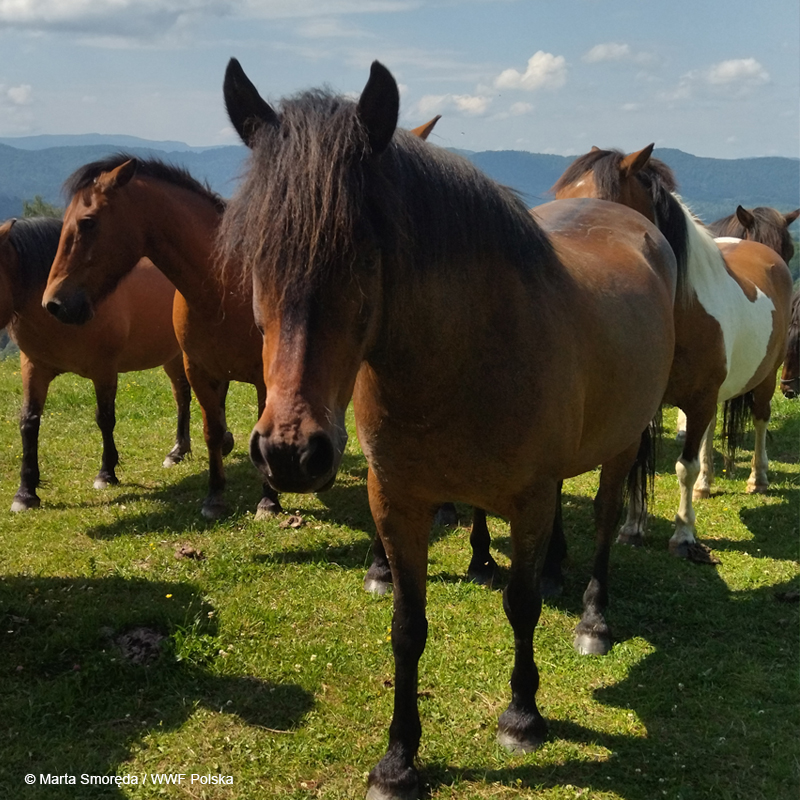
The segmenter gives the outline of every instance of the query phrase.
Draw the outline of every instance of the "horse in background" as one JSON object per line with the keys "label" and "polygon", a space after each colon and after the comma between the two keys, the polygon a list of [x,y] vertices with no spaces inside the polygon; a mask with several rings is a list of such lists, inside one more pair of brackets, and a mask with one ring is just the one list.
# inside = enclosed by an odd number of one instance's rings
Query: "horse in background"
{"label": "horse in background", "polygon": [[[707,549],[697,543],[693,499],[708,497],[713,476],[713,442],[717,402],[726,403],[726,435],[731,456],[747,413],[754,417],[756,442],[751,474],[746,488],[750,492],[764,492],[768,489],[766,436],[778,368],[783,359],[790,313],[791,278],[787,265],[777,252],[759,243],[737,240],[716,241],[677,196],[675,176],[666,164],[652,157],[653,145],[631,154],[596,148],[575,160],[552,188],[557,199],[583,197],[604,199],[631,207],[656,224],[669,241],[680,264],[685,264],[685,278],[677,291],[675,309],[675,358],[664,401],[685,411],[688,423],[682,453],[676,465],[681,495],[675,530],[669,545],[673,555],[708,561]],[[631,503],[628,519],[620,532],[619,540],[640,545],[644,532],[644,514]]]}
{"label": "horse in background", "polygon": [[607,652],[611,637],[605,618],[610,543],[621,507],[624,484],[666,387],[673,354],[676,260],[664,237],[644,218],[618,205],[583,200],[547,204],[533,218],[517,194],[495,183],[458,155],[423,143],[397,127],[399,92],[393,76],[376,61],[358,101],[316,89],[283,101],[277,111],[264,101],[236,61],[230,61],[223,86],[228,114],[243,141],[253,150],[248,173],[225,213],[221,233],[222,262],[253,287],[255,317],[264,334],[263,360],[268,401],[250,439],[251,458],[277,491],[315,492],[335,481],[346,442],[344,414],[352,396],[360,443],[367,459],[370,508],[388,557],[394,586],[392,634],[395,700],[387,753],[369,775],[369,798],[417,798],[420,784],[414,762],[421,735],[418,707],[418,665],[427,640],[426,583],[429,530],[438,504],[454,499],[509,518],[513,560],[503,604],[516,641],[511,703],[499,720],[499,742],[513,750],[533,750],[542,742],[547,726],[535,703],[539,679],[533,655],[533,638],[541,607],[540,572],[555,515],[558,481],[603,464],[595,507],[598,549],[575,642],[582,651]]}
{"label": "horse in background", "polygon": [[[707,226],[716,237],[729,237],[752,240],[767,245],[780,254],[787,264],[791,261],[795,250],[792,238],[788,228],[800,215],[800,209],[784,214],[771,207],[758,207],[748,210],[739,205],[735,213]],[[800,289],[793,294],[791,318],[787,340],[787,344],[780,384],[781,391],[789,400],[800,396]]]}
{"label": "horse in background", "polygon": [[20,350],[23,396],[20,426],[23,449],[20,485],[10,509],[17,512],[39,507],[41,501],[36,492],[40,482],[38,443],[40,423],[50,383],[61,373],[74,373],[93,381],[97,400],[96,419],[103,441],[102,463],[93,485],[99,489],[118,482],[115,470],[119,459],[114,439],[116,390],[119,373],[142,370],[162,365],[170,380],[178,411],[176,443],[163,462],[165,467],[180,462],[191,449],[189,425],[191,391],[183,369],[181,352],[172,327],[171,310],[174,288],[153,265],[142,261],[109,300],[97,307],[95,317],[80,329],[63,326],[42,308],[42,297],[61,232],[61,220],[48,218],[9,220],[0,226],[0,328],[6,326]]}

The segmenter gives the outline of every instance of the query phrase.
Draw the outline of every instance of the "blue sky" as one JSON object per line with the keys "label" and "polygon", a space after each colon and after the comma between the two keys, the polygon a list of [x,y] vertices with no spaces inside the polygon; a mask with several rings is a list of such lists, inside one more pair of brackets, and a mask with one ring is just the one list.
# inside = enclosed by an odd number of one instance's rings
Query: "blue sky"
{"label": "blue sky", "polygon": [[178,140],[197,146],[236,142],[222,105],[221,82],[228,58],[235,55],[264,96],[273,101],[305,88],[326,84],[341,92],[358,93],[364,85],[372,59],[378,58],[392,71],[401,87],[401,124],[411,128],[438,113],[444,115],[432,139],[440,145],[474,150],[513,149],[562,154],[581,154],[593,145],[634,150],[653,142],[699,155],[726,158],[800,154],[800,4],[795,0],[669,0],[333,0],[0,0],[0,136],[75,133],[109,133]]}

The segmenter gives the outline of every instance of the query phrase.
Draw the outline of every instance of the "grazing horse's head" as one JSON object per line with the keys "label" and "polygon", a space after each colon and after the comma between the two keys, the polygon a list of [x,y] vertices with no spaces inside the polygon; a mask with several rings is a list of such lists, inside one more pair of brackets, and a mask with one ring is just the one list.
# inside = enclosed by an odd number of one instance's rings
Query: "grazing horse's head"
{"label": "grazing horse's head", "polygon": [[42,301],[43,306],[60,321],[69,324],[83,324],[93,317],[95,304],[111,293],[121,279],[139,260],[138,245],[118,232],[126,230],[122,222],[131,211],[122,199],[115,198],[133,178],[137,168],[137,159],[125,159],[113,169],[105,171],[99,162],[82,168],[67,181],[66,187],[72,196],[64,216],[61,239]]}
{"label": "grazing horse's head", "polygon": [[373,343],[381,316],[383,283],[382,240],[393,227],[386,218],[377,192],[392,192],[392,185],[381,183],[379,163],[395,132],[399,108],[398,87],[389,72],[376,62],[358,102],[314,90],[283,102],[277,111],[263,100],[236,61],[231,59],[225,76],[224,93],[228,115],[243,141],[253,150],[250,171],[223,218],[220,241],[221,261],[228,267],[239,264],[253,283],[253,314],[263,334],[263,362],[267,404],[251,436],[251,459],[277,491],[306,492],[323,489],[334,480],[346,443],[344,417],[361,364]]}

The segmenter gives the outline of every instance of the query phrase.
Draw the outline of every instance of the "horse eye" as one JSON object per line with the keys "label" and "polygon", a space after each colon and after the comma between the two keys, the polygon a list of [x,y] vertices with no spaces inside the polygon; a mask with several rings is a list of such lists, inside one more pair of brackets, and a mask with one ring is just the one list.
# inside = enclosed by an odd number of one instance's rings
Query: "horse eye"
{"label": "horse eye", "polygon": [[80,232],[86,232],[90,231],[95,228],[96,222],[95,217],[86,217],[79,220],[78,225]]}

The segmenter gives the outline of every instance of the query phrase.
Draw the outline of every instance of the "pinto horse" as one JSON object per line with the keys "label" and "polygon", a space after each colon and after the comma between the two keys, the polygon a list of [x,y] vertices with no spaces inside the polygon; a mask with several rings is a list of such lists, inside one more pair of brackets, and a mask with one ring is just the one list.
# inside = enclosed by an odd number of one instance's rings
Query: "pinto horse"
{"label": "pinto horse", "polygon": [[610,645],[605,609],[610,542],[622,505],[623,485],[666,388],[673,351],[676,260],[664,237],[643,217],[615,204],[584,200],[550,203],[531,216],[517,194],[493,182],[460,156],[424,143],[398,128],[399,92],[392,74],[376,61],[358,101],[316,89],[283,101],[277,111],[262,99],[236,60],[230,60],[223,85],[228,115],[252,153],[248,173],[225,213],[220,233],[221,263],[242,268],[242,281],[252,281],[255,317],[264,335],[263,359],[268,402],[251,436],[251,457],[277,491],[314,492],[334,481],[347,439],[343,416],[352,396],[360,443],[367,459],[370,508],[388,557],[394,586],[392,633],[395,699],[387,753],[370,774],[368,798],[416,798],[420,787],[414,761],[421,735],[417,701],[418,665],[428,633],[425,610],[428,534],[436,508],[443,500],[459,500],[509,518],[513,560],[503,602],[516,641],[511,703],[499,720],[499,740],[513,750],[532,750],[542,742],[547,726],[535,703],[539,678],[533,655],[533,635],[541,609],[540,572],[555,516],[558,481],[602,465],[595,511],[599,548],[576,637],[582,649],[605,652]]}
{"label": "pinto horse", "polygon": [[[653,145],[629,155],[595,148],[572,163],[554,186],[555,198],[600,198],[629,206],[657,224],[686,268],[675,299],[675,358],[664,401],[679,407],[687,416],[686,435],[676,469],[680,486],[680,503],[669,548],[677,556],[707,560],[707,549],[697,543],[693,499],[709,496],[713,473],[713,440],[717,402],[727,402],[727,435],[732,448],[738,420],[745,405],[750,407],[755,421],[756,441],[748,492],[764,492],[768,488],[766,434],[777,370],[784,357],[792,283],[788,267],[778,253],[762,244],[737,239],[717,241],[678,198],[674,176],[668,166],[651,157]],[[619,540],[641,544],[645,515],[632,503]]]}
{"label": "pinto horse", "polygon": [[[739,206],[734,214],[710,224],[709,229],[717,237],[731,237],[761,242],[779,253],[787,264],[793,258],[795,248],[788,228],[800,215],[800,209],[784,214],[771,207],[759,207],[749,210]],[[792,309],[786,349],[780,384],[781,390],[787,398],[793,399],[800,395],[800,290],[792,296]]]}
{"label": "pinto horse", "polygon": [[162,364],[169,377],[178,412],[176,444],[164,460],[164,467],[178,463],[190,449],[189,421],[191,393],[183,368],[181,353],[171,324],[172,286],[152,265],[143,261],[97,311],[95,317],[80,330],[61,325],[42,309],[42,295],[58,243],[62,224],[59,219],[41,218],[6,221],[0,228],[0,327],[9,326],[10,334],[19,347],[23,382],[23,405],[20,423],[23,450],[20,485],[10,509],[17,512],[39,507],[41,501],[36,492],[40,479],[38,456],[39,427],[50,383],[60,374],[72,372],[93,381],[97,400],[96,420],[102,434],[103,446],[100,470],[94,481],[95,489],[118,483],[115,471],[119,458],[114,438],[117,373],[148,369]]}
{"label": "pinto horse", "polygon": [[[202,410],[209,465],[209,489],[201,510],[206,519],[217,519],[225,514],[223,457],[233,449],[233,437],[226,425],[225,402],[230,380],[251,384],[256,389],[259,417],[267,400],[261,359],[262,339],[253,319],[251,287],[236,281],[221,281],[213,268],[215,236],[226,201],[184,170],[156,159],[142,160],[120,153],[79,168],[65,183],[71,199],[65,214],[61,246],[52,267],[43,301],[49,311],[64,323],[87,317],[91,309],[108,295],[144,256],[152,260],[177,289],[173,311],[174,326],[184,355],[186,372]],[[282,511],[277,493],[264,481],[256,519]],[[438,116],[413,132],[426,139],[438,120]],[[384,570],[385,557],[377,557],[372,569],[380,573]]]}

